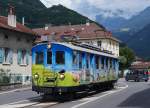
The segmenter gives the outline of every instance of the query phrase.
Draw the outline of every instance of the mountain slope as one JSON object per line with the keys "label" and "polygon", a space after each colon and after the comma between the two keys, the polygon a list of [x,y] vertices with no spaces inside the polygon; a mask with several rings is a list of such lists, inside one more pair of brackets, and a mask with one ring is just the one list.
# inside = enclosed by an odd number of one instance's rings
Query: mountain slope
{"label": "mountain slope", "polygon": [[92,21],[86,17],[81,15],[78,13],[65,7],[61,5],[56,5],[50,8],[44,9],[39,12],[36,14],[35,15],[36,18],[33,18],[32,22],[30,23],[35,24],[40,24],[38,25],[42,24],[44,26],[45,24],[60,25],[68,25],[70,23],[74,25],[75,24],[82,24],[86,23],[87,20],[91,21],[89,22],[94,22]]}
{"label": "mountain slope", "polygon": [[[61,5],[54,6],[50,8],[45,7],[40,0],[0,0],[1,7],[1,11],[2,9],[1,15],[7,16],[8,6],[9,3],[13,4],[15,7],[17,16],[17,20],[21,22],[22,17],[25,17],[25,23],[28,27],[35,28],[43,27],[46,25],[44,24],[59,25],[68,25],[69,23],[74,24],[84,24],[88,19],[90,22],[94,22],[92,21],[86,17],[81,15],[80,14]],[[103,27],[102,25],[99,26]]]}
{"label": "mountain slope", "polygon": [[118,16],[114,17],[105,17],[101,15],[97,15],[96,17],[96,21],[102,24],[108,29],[112,31],[120,31],[120,29],[122,26],[127,20],[124,18]]}
{"label": "mountain slope", "polygon": [[136,31],[140,30],[148,24],[150,24],[150,7],[147,8],[135,16],[134,16],[130,19],[126,22],[128,23],[124,23],[123,27],[128,28],[130,28],[132,30],[136,30]]}
{"label": "mountain slope", "polygon": [[5,15],[6,17],[8,9],[8,5],[10,4],[14,6],[15,6],[16,11],[18,15],[26,15],[30,13],[30,12],[33,13],[34,13],[34,11],[45,9],[47,8],[38,0],[0,0],[0,4],[1,8],[2,12],[1,10],[1,15]]}
{"label": "mountain slope", "polygon": [[140,56],[144,58],[146,58],[150,57],[150,45],[149,47],[150,43],[150,24],[148,25],[138,32],[136,34],[132,35],[132,39],[131,37],[130,40],[126,43],[130,46],[129,47],[133,48],[133,50],[138,54],[136,55]]}
{"label": "mountain slope", "polygon": [[134,16],[129,19],[125,19],[125,18],[119,16],[119,15],[108,17],[104,17],[101,15],[97,15],[96,17],[96,21],[99,22],[100,22],[105,26],[111,30],[115,32],[118,31],[123,30],[121,29],[125,30],[129,29],[128,30],[136,32],[140,30],[148,24],[150,24],[150,7],[147,8],[141,12]]}

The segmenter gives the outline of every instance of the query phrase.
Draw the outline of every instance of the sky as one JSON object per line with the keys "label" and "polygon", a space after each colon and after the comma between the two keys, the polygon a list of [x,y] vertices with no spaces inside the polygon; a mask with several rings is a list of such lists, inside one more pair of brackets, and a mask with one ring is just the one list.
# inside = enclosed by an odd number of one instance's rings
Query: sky
{"label": "sky", "polygon": [[47,7],[51,7],[52,5],[56,5],[61,4],[68,8],[72,9],[94,20],[96,16],[97,15],[101,15],[105,17],[109,17],[118,16],[122,17],[127,18],[127,19],[132,17],[132,16],[137,14],[145,9],[145,8],[150,7],[150,0],[41,0]]}

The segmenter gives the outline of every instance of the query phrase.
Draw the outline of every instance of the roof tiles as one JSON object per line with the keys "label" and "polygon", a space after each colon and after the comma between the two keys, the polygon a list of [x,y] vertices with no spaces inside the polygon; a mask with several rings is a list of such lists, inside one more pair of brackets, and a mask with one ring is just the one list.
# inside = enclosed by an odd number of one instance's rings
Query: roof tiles
{"label": "roof tiles", "polygon": [[36,33],[30,29],[23,25],[19,23],[17,23],[16,27],[12,27],[8,25],[8,18],[3,16],[0,16],[0,28],[2,28],[12,30],[19,32],[25,33],[33,35],[37,34]]}
{"label": "roof tiles", "polygon": [[116,41],[120,41],[118,40],[112,36],[112,34],[108,31],[107,31],[103,28],[102,28],[96,24],[94,23],[90,23],[90,24],[88,27],[86,24],[80,25],[73,25],[57,26],[51,26],[47,28],[49,29],[45,30],[45,28],[41,28],[33,29],[33,31],[34,31],[40,35],[50,35],[50,34],[55,32],[56,34],[55,38],[60,39],[61,35],[75,35],[79,36],[80,39],[92,39],[103,38],[107,38],[112,39]]}

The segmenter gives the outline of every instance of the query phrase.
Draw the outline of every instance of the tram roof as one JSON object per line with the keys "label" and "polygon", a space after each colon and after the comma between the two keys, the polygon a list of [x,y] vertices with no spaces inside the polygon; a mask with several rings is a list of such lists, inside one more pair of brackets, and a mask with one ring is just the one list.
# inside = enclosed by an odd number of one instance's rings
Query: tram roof
{"label": "tram roof", "polygon": [[[90,46],[89,44],[89,46],[85,44],[79,44],[73,43],[59,42],[51,42],[51,44],[56,44],[64,46],[70,48],[70,49],[80,51],[94,54],[99,55],[105,56],[113,58],[118,58],[118,57],[112,54],[108,53],[105,52],[107,51],[101,51],[101,49],[95,46]],[[38,45],[47,44],[49,43],[39,43],[41,44],[36,44]]]}
{"label": "tram roof", "polygon": [[[85,48],[84,45],[83,46],[79,44],[79,45],[76,44],[76,45],[75,44],[70,44],[70,43],[54,43],[54,44],[60,44],[60,45],[66,46],[66,47],[70,48],[70,49],[77,50],[77,51],[83,51],[84,52],[92,53],[97,55],[108,56],[108,57],[112,57],[112,58],[119,58],[111,54],[109,54],[101,51],[96,51],[96,50],[94,50],[94,48],[91,48],[89,49],[89,48]],[[96,47],[95,48],[96,48]]]}

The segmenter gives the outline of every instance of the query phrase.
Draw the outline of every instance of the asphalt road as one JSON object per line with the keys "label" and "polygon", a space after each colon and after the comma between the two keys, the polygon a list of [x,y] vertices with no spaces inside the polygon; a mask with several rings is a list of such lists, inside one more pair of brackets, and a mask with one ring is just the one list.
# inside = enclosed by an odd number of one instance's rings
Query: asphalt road
{"label": "asphalt road", "polygon": [[38,95],[30,90],[23,90],[6,93],[2,94],[0,92],[0,108],[18,108],[16,107],[23,108],[150,108],[150,82],[127,82],[123,80],[119,80],[118,85],[118,86],[120,86],[115,89],[103,92],[93,95],[91,95],[87,97],[81,98],[67,102],[61,102],[49,100],[47,101],[42,101],[42,100],[39,95]]}

